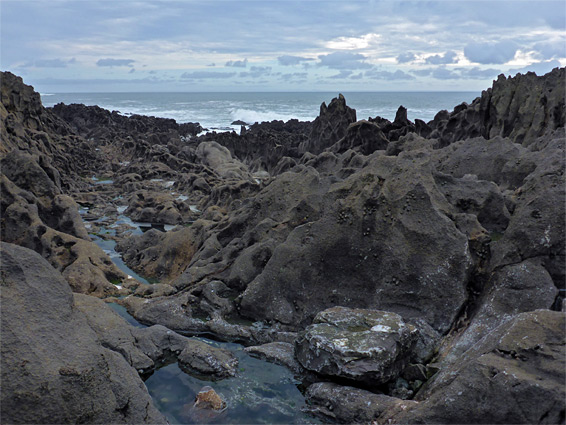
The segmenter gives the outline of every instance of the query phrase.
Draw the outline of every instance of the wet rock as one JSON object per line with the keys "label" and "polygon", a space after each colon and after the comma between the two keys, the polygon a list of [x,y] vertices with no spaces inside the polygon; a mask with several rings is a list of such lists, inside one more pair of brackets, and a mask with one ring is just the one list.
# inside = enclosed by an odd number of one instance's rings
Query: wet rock
{"label": "wet rock", "polygon": [[565,375],[566,343],[564,337],[565,315],[560,312],[538,310],[517,315],[488,334],[451,366],[443,368],[417,395],[418,402],[403,411],[385,411],[380,419],[380,423],[386,423],[390,420],[395,423],[459,423],[464,416],[471,423],[563,423],[566,396],[564,384]]}
{"label": "wet rock", "polygon": [[306,394],[307,404],[306,411],[314,415],[333,422],[342,423],[375,423],[384,411],[395,409],[405,409],[416,404],[416,402],[403,400],[382,394],[377,394],[362,389],[325,382],[319,382],[308,387]]}
{"label": "wet rock", "polygon": [[144,385],[137,373],[120,354],[102,346],[96,333],[90,327],[84,315],[74,307],[72,293],[64,278],[34,251],[11,244],[1,243],[2,307],[2,343],[1,354],[2,391],[0,397],[3,423],[76,423],[80,422],[105,423],[166,423],[165,418],[155,409]]}
{"label": "wet rock", "polygon": [[380,311],[335,307],[318,313],[312,324],[300,333],[295,343],[296,357],[303,367],[322,375],[351,380],[371,386],[376,386],[397,377],[408,363],[417,335],[417,330],[412,326],[405,323],[398,314]]}
{"label": "wet rock", "polygon": [[182,369],[188,373],[220,379],[236,376],[238,361],[230,351],[212,346],[203,342],[193,339],[189,345],[188,343],[178,357],[179,363]]}
{"label": "wet rock", "polygon": [[141,374],[146,374],[154,370],[156,364],[163,360],[172,353],[178,353],[191,343],[190,339],[180,335],[160,325],[156,325],[145,328],[135,328],[130,325],[120,316],[107,306],[105,302],[91,296],[80,294],[74,294],[75,307],[86,316],[89,325],[96,333],[101,343],[105,346],[119,353]]}

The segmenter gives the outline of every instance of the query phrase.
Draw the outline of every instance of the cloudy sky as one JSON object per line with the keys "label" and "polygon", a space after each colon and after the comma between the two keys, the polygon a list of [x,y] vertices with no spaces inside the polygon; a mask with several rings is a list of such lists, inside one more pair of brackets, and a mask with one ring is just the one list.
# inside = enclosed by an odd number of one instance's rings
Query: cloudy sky
{"label": "cloudy sky", "polygon": [[557,66],[566,66],[566,9],[564,1],[481,1],[427,1],[369,0],[311,1],[259,0],[254,1],[60,0],[0,0],[1,44],[0,56],[1,68],[20,75],[40,92],[152,91],[375,91],[479,90],[489,87],[499,73],[510,75],[531,70],[540,75]]}

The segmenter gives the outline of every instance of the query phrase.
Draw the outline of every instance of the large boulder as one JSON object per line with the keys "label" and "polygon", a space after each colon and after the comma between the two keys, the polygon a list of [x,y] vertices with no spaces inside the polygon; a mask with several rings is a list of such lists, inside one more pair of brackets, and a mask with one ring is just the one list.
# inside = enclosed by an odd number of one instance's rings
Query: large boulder
{"label": "large boulder", "polygon": [[3,423],[166,423],[165,418],[155,409],[146,388],[137,373],[120,354],[102,346],[97,335],[88,324],[84,315],[74,307],[72,293],[66,281],[43,258],[29,249],[10,244],[1,243],[2,308],[1,313],[1,359],[2,389],[0,400]]}
{"label": "large boulder", "polygon": [[318,313],[312,324],[300,333],[295,343],[296,357],[303,367],[324,376],[355,381],[362,384],[375,387],[396,378],[407,365],[417,338],[417,329],[413,326],[405,323],[398,314],[374,310],[352,309],[341,307],[334,307]]}
{"label": "large boulder", "polygon": [[449,329],[467,296],[466,289],[472,264],[467,237],[448,216],[453,209],[438,189],[433,176],[428,155],[422,152],[406,153],[397,157],[376,156],[363,168],[346,179],[328,186],[328,181],[320,180],[311,183],[308,205],[315,205],[320,192],[325,194],[319,205],[302,215],[304,222],[294,228],[283,242],[277,245],[262,270],[247,287],[242,295],[240,313],[256,320],[271,320],[290,325],[308,325],[317,312],[337,304],[349,307],[377,309],[398,313],[405,318],[423,317],[437,330],[443,332]]}

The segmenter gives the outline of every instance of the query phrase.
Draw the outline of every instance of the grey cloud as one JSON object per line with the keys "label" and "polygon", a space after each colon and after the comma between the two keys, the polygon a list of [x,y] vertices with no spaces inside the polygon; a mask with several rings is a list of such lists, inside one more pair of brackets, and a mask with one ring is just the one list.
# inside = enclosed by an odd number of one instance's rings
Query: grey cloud
{"label": "grey cloud", "polygon": [[118,59],[106,58],[104,59],[99,59],[96,63],[97,66],[102,67],[111,67],[118,66],[116,67],[124,66],[128,66],[132,67],[135,60],[129,59]]}
{"label": "grey cloud", "polygon": [[416,56],[412,53],[410,52],[406,52],[399,55],[398,55],[396,59],[398,63],[408,63],[416,59]]}
{"label": "grey cloud", "polygon": [[532,48],[538,52],[542,59],[546,59],[561,58],[566,57],[566,39],[561,39],[559,40],[555,40],[540,42],[534,45]]}
{"label": "grey cloud", "polygon": [[366,71],[364,74],[365,77],[370,79],[385,80],[414,80],[415,77],[400,70],[396,70],[395,72],[385,71],[377,69],[372,69],[374,70]]}
{"label": "grey cloud", "polygon": [[457,68],[463,78],[474,79],[487,79],[491,78],[495,79],[501,72],[500,70],[491,68],[487,69],[480,69],[481,68],[477,67],[472,68]]}
{"label": "grey cloud", "polygon": [[353,71],[349,70],[342,70],[337,74],[329,77],[327,78],[334,79],[342,79],[350,77],[352,75]]}
{"label": "grey cloud", "polygon": [[503,41],[495,43],[469,43],[464,49],[464,54],[470,61],[482,64],[503,64],[514,58],[515,54],[518,49],[518,45],[511,41]]}
{"label": "grey cloud", "polygon": [[438,65],[455,63],[457,56],[457,54],[453,51],[449,51],[442,55],[436,55],[428,57],[425,62],[428,64]]}
{"label": "grey cloud", "polygon": [[443,80],[452,79],[456,79],[461,78],[459,73],[449,70],[443,67],[438,67],[436,68],[431,68],[415,70],[411,71],[412,74],[420,76],[430,76],[436,79]]}
{"label": "grey cloud", "polygon": [[363,69],[370,68],[373,66],[363,61],[367,60],[367,57],[363,55],[358,53],[342,52],[335,52],[330,54],[318,56],[320,62],[317,64],[320,66],[325,66],[332,69],[342,70],[343,69]]}
{"label": "grey cloud", "polygon": [[129,74],[131,74],[135,72],[135,68],[131,68],[129,72]]}
{"label": "grey cloud", "polygon": [[308,73],[304,72],[292,73],[282,74],[280,77],[281,80],[289,82],[293,80],[306,80]]}
{"label": "grey cloud", "polygon": [[236,76],[236,72],[225,72],[203,71],[194,71],[192,72],[187,72],[183,73],[180,77],[182,79],[225,79],[230,78]]}
{"label": "grey cloud", "polygon": [[257,78],[262,77],[268,75],[270,75],[272,69],[273,68],[269,67],[252,66],[249,72],[240,72],[240,77],[248,77]]}
{"label": "grey cloud", "polygon": [[311,61],[314,59],[299,56],[285,55],[278,57],[278,63],[281,65],[285,66],[289,66],[298,65],[305,62]]}
{"label": "grey cloud", "polygon": [[208,67],[214,67],[217,65],[215,63],[211,63],[206,66]]}
{"label": "grey cloud", "polygon": [[227,61],[225,64],[226,67],[231,67],[246,68],[247,66],[248,60],[246,59],[242,60],[234,61]]}
{"label": "grey cloud", "polygon": [[445,68],[440,67],[435,69],[434,69],[431,74],[432,77],[436,79],[444,80],[453,79],[458,79],[462,77],[457,73],[452,71]]}
{"label": "grey cloud", "polygon": [[422,76],[427,76],[431,75],[433,70],[430,68],[426,69],[424,69],[412,70],[411,73],[415,75]]}

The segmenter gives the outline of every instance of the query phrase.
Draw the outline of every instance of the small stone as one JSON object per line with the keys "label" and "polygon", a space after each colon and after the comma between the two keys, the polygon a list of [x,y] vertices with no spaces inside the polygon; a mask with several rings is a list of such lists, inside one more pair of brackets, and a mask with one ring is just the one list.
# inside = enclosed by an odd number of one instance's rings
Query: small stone
{"label": "small stone", "polygon": [[223,410],[226,406],[226,402],[218,395],[214,389],[209,386],[204,386],[199,392],[196,397],[194,407],[201,409],[219,410]]}

